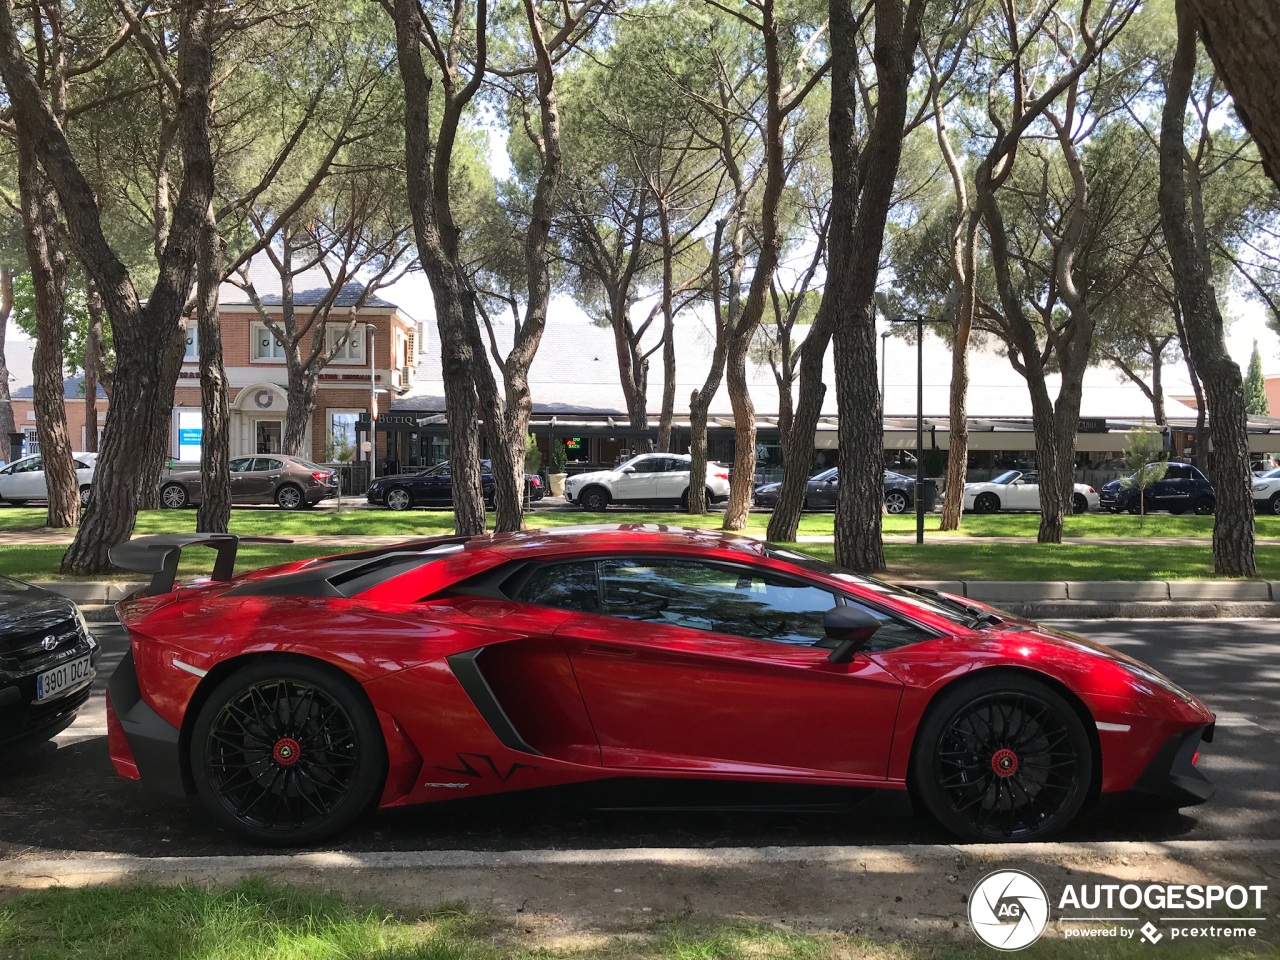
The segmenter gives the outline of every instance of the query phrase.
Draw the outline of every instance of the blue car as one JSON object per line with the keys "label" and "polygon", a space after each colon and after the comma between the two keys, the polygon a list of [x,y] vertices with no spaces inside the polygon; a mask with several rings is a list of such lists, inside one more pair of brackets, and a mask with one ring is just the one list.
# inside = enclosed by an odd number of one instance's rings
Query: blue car
{"label": "blue car", "polygon": [[[1199,515],[1208,515],[1214,512],[1216,500],[1214,487],[1205,474],[1192,464],[1180,462],[1169,462],[1164,477],[1148,487],[1145,496],[1145,512],[1167,511],[1173,514],[1193,513]],[[1134,487],[1125,487],[1119,479],[1102,486],[1100,493],[1100,509],[1116,513],[1124,511],[1138,515],[1142,506],[1139,499],[1140,491]]]}

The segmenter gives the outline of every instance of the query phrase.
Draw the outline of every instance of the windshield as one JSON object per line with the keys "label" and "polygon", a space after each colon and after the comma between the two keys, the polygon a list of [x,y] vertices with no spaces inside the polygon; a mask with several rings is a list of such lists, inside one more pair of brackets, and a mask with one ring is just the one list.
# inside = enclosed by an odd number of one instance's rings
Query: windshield
{"label": "windshield", "polygon": [[838,467],[834,467],[820,472],[810,477],[810,481],[817,481],[821,482],[834,478],[838,475]]}
{"label": "windshield", "polygon": [[1280,478],[1280,466],[1269,471],[1262,475],[1262,479],[1267,479]]}
{"label": "windshield", "polygon": [[958,624],[968,626],[973,621],[974,611],[961,602],[947,600],[934,593],[918,593],[869,576],[852,573],[836,565],[804,553],[769,543],[764,543],[764,554],[768,557],[792,563],[798,566],[858,585],[874,592],[914,606]]}
{"label": "windshield", "polygon": [[1021,473],[1017,471],[1007,471],[997,477],[991,482],[997,484],[1009,484],[1021,476]]}

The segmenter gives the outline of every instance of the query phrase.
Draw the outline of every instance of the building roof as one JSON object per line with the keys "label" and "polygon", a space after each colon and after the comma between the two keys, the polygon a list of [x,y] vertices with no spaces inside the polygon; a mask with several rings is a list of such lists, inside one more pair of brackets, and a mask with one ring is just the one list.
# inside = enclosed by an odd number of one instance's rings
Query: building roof
{"label": "building roof", "polygon": [[[85,399],[84,376],[63,379],[64,399],[70,400],[75,399]],[[34,387],[29,385],[14,390],[11,395],[12,399],[17,400],[21,399],[30,400],[34,399]],[[101,384],[96,384],[96,399],[107,399],[107,395]]]}
{"label": "building roof", "polygon": [[[535,415],[626,415],[612,329],[587,322],[548,322],[529,374]],[[990,346],[975,345],[970,351],[969,417],[997,419],[1031,417],[1029,388],[1004,355]],[[1152,404],[1137,386],[1109,367],[1093,367],[1086,373],[1080,416],[1153,421]],[[687,417],[691,392],[702,387],[715,341],[708,324],[697,316],[686,316],[675,324],[676,350],[675,416]],[[416,378],[412,387],[392,403],[393,412],[442,412],[445,406],[437,325],[427,322],[423,327]],[[892,335],[882,342],[885,352],[885,414],[887,418],[916,416],[916,343]],[[926,417],[946,418],[949,412],[951,344],[932,334],[925,334],[923,404]],[[779,411],[778,386],[769,364],[748,362],[747,377],[757,416],[774,416]],[[1166,413],[1170,419],[1195,418],[1195,410],[1172,398],[1171,393],[1183,393],[1175,366],[1165,369]],[[660,350],[650,357],[648,411],[655,418],[660,411],[664,377]],[[833,417],[837,411],[833,352],[829,349],[824,367],[825,395],[821,414]],[[709,410],[710,417],[728,416],[733,412],[723,379]],[[495,324],[495,336],[502,351],[509,350],[514,329],[510,322]],[[657,330],[647,333],[642,345],[647,349],[657,345]],[[1048,378],[1051,395],[1056,396],[1061,378],[1055,374]],[[502,376],[490,356],[496,377]]]}
{"label": "building roof", "polygon": [[[266,253],[261,253],[251,259],[248,265],[247,274],[264,305],[280,305],[282,301],[282,286],[279,272]],[[293,276],[293,300],[295,305],[308,307],[318,305],[332,288],[332,281],[323,268],[318,265]],[[219,290],[219,304],[225,306],[250,305],[251,301],[247,293],[234,283],[224,281]],[[356,280],[343,285],[333,305],[337,307],[349,307],[355,304],[365,289],[365,285]],[[365,304],[366,308],[394,309],[398,306],[374,294]],[[329,270],[336,275],[339,265],[333,263]]]}

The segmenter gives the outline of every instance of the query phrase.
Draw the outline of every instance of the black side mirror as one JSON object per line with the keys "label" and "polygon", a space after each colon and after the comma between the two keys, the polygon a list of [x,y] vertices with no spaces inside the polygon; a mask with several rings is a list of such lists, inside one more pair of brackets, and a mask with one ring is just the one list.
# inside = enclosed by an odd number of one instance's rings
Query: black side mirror
{"label": "black side mirror", "polygon": [[825,638],[817,646],[832,649],[827,659],[833,663],[846,663],[852,660],[853,656],[865,646],[881,625],[880,620],[856,606],[838,606],[827,611],[824,615]]}

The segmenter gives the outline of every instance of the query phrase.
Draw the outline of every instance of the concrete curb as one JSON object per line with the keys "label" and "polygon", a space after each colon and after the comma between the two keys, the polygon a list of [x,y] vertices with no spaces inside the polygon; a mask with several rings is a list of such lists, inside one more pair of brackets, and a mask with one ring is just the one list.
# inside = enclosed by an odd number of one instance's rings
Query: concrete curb
{"label": "concrete curb", "polygon": [[1170,858],[1174,859],[1269,858],[1280,854],[1280,841],[1214,841],[1037,843],[1021,844],[836,846],[696,848],[633,848],[586,850],[527,850],[495,852],[456,850],[399,852],[321,852],[217,857],[143,857],[85,852],[65,859],[18,860],[0,864],[0,885],[27,880],[46,880],[52,883],[72,877],[84,882],[102,882],[118,879],[142,880],[151,877],[230,877],[260,871],[291,870],[325,871],[362,870],[508,869],[521,867],[636,864],[724,867],[799,863],[848,864],[862,870],[877,866],[898,870],[910,862],[952,862],[959,858],[979,860],[1066,860],[1084,857]]}

